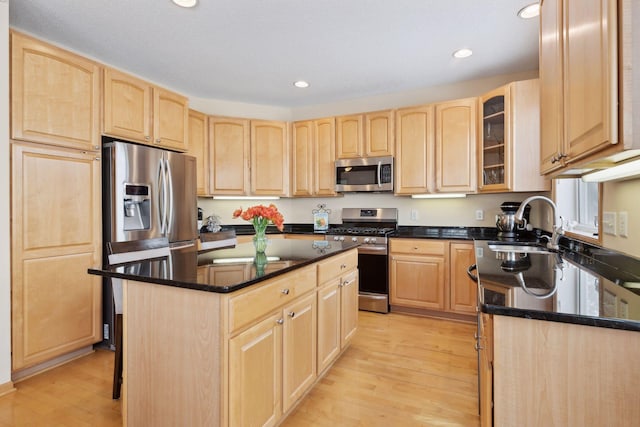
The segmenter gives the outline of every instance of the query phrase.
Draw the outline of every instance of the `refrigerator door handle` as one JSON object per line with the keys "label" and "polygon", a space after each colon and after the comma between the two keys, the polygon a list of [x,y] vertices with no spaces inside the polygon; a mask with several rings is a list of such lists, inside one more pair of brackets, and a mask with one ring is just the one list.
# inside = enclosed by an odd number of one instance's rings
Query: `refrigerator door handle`
{"label": "refrigerator door handle", "polygon": [[158,183],[159,191],[158,189],[159,194],[158,201],[159,205],[160,225],[160,233],[165,237],[167,233],[167,196],[166,173],[164,159],[161,159],[159,163]]}
{"label": "refrigerator door handle", "polygon": [[172,172],[169,160],[165,159],[165,164],[166,188],[167,192],[168,202],[166,206],[168,206],[168,212],[166,216],[166,232],[168,236],[172,232],[171,227],[172,222],[173,224],[174,208],[174,193],[172,176]]}

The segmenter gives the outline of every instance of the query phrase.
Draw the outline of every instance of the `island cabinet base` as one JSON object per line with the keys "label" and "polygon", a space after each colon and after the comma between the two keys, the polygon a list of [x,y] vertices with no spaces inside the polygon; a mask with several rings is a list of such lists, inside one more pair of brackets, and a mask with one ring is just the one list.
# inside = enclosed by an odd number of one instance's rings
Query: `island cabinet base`
{"label": "island cabinet base", "polygon": [[[208,292],[135,281],[124,281],[124,325],[123,420],[125,426],[209,426],[222,427],[278,425],[312,387],[349,344],[357,325],[357,318],[349,314],[357,312],[357,290],[357,250],[353,249],[228,294]],[[337,319],[329,319],[324,304],[318,305],[319,286],[336,277],[343,296],[338,301]],[[343,325],[346,318],[350,327],[336,330],[337,353],[331,358],[327,358],[318,342],[324,343],[333,325]],[[334,274],[325,273],[337,262],[338,267]]]}
{"label": "island cabinet base", "polygon": [[494,426],[628,426],[637,425],[640,418],[640,400],[637,395],[640,388],[640,371],[637,366],[640,356],[640,336],[638,332],[504,316],[493,316],[493,348],[494,374],[493,378]]}

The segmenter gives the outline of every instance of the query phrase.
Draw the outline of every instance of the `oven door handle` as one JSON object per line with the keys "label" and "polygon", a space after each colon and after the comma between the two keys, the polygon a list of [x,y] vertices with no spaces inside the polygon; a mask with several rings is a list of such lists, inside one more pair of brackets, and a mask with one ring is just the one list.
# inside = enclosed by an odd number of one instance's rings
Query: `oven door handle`
{"label": "oven door handle", "polygon": [[387,247],[385,246],[372,246],[360,245],[362,246],[358,246],[358,253],[360,254],[364,254],[385,255],[387,252]]}
{"label": "oven door handle", "polygon": [[478,277],[472,273],[475,270],[477,270],[477,264],[473,264],[469,266],[467,270],[467,274],[471,280],[472,278],[472,280],[477,283],[478,281]]}

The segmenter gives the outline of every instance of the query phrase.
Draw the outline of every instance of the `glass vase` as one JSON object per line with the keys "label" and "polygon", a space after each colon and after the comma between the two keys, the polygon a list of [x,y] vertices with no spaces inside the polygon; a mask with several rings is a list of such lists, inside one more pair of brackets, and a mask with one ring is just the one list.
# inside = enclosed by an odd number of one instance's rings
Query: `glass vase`
{"label": "glass vase", "polygon": [[256,271],[256,277],[262,277],[265,273],[265,268],[268,262],[266,254],[263,252],[256,252],[254,260],[254,263]]}
{"label": "glass vase", "polygon": [[254,248],[255,246],[256,253],[264,253],[266,249],[268,241],[268,240],[264,231],[262,232],[256,232],[256,233],[253,238]]}

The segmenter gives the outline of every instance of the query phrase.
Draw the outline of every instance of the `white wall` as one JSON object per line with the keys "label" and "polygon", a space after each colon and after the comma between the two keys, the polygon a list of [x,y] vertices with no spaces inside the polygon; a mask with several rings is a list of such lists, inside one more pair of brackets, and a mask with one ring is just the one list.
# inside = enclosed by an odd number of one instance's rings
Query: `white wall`
{"label": "white wall", "polygon": [[8,40],[9,30],[9,4],[4,0],[0,0],[0,206],[4,206],[0,211],[0,387],[11,380],[11,344],[10,303],[11,299],[10,286],[10,219],[9,215],[10,197],[9,187],[10,183],[9,112],[9,44]]}
{"label": "white wall", "polygon": [[628,237],[623,237],[618,235],[614,236],[607,234],[603,234],[603,246],[636,257],[640,258],[640,215],[638,197],[640,194],[640,179],[636,179],[626,181],[605,183],[603,191],[603,211],[620,213],[621,212],[628,212]]}

